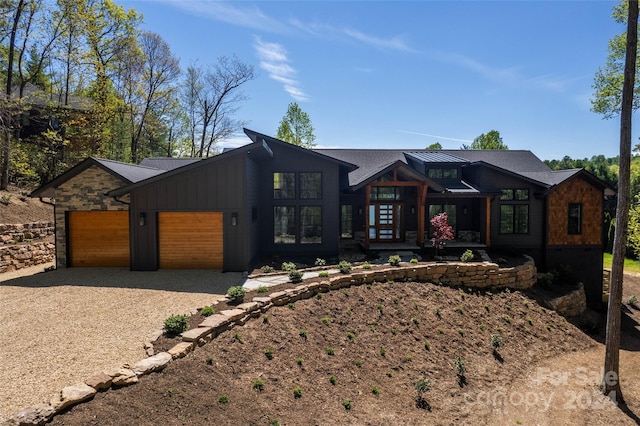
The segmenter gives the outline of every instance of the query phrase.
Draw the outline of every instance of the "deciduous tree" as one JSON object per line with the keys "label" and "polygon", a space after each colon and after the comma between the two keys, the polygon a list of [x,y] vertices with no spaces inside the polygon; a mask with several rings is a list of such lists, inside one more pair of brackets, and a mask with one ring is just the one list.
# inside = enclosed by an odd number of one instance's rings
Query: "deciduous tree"
{"label": "deciduous tree", "polygon": [[463,145],[460,149],[473,150],[478,150],[482,149],[489,150],[508,150],[508,146],[504,144],[499,132],[495,130],[492,130],[485,134],[484,133],[479,136],[475,138],[471,145]]}
{"label": "deciduous tree", "polygon": [[307,148],[313,148],[315,145],[315,138],[314,129],[312,125],[311,120],[307,113],[302,110],[296,102],[289,104],[286,114],[281,121],[277,131],[276,137],[281,140],[300,146]]}

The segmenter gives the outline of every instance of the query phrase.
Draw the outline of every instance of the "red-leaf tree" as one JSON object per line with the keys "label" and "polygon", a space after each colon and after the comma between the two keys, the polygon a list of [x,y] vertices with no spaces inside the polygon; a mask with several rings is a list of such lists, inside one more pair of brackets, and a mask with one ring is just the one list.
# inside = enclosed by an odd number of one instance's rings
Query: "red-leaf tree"
{"label": "red-leaf tree", "polygon": [[431,240],[432,245],[435,247],[437,256],[438,249],[444,248],[446,241],[454,239],[453,228],[448,224],[447,220],[448,218],[446,213],[442,212],[434,216],[430,221],[431,226],[434,228],[433,237]]}

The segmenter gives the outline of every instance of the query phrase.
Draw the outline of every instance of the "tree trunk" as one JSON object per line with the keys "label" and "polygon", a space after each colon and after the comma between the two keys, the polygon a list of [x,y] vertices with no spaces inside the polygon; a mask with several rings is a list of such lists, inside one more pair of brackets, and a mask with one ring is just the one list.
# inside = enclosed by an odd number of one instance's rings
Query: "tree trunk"
{"label": "tree trunk", "polygon": [[630,199],[630,180],[631,136],[633,101],[637,47],[638,11],[638,0],[629,0],[628,12],[627,40],[621,110],[620,133],[620,163],[619,174],[616,225],[614,239],[612,268],[606,330],[604,372],[601,388],[603,393],[619,404],[624,403],[619,377],[619,359],[621,324],[621,310],[623,283],[623,268],[626,245]]}

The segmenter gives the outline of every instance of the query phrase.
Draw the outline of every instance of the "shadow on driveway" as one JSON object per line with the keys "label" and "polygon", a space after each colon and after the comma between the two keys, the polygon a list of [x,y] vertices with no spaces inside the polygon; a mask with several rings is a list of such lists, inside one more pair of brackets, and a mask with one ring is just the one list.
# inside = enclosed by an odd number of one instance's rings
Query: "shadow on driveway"
{"label": "shadow on driveway", "polygon": [[223,272],[212,270],[169,270],[147,271],[131,271],[127,268],[64,268],[16,278],[0,282],[0,286],[14,286],[34,288],[42,287],[71,286],[145,289],[195,293],[226,294],[229,287],[244,284],[245,276],[239,272]]}

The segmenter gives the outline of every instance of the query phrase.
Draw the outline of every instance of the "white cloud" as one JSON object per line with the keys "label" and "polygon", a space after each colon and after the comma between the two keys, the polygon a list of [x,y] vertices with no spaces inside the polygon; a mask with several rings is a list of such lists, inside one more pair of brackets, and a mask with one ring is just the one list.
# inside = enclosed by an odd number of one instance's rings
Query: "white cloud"
{"label": "white cloud", "polygon": [[308,101],[309,97],[300,87],[299,83],[295,77],[297,72],[289,63],[290,61],[287,55],[286,49],[281,44],[270,42],[266,42],[257,37],[254,44],[255,51],[260,61],[260,68],[266,71],[271,79],[283,84],[283,88],[294,99],[301,102]]}

